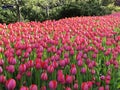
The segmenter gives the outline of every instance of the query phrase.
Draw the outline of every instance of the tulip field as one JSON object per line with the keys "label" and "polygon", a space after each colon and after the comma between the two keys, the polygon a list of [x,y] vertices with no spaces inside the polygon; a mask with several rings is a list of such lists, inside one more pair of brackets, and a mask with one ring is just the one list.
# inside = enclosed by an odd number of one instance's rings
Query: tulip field
{"label": "tulip field", "polygon": [[0,90],[120,90],[120,13],[116,13],[111,15],[101,16],[97,16],[77,17],[61,19],[57,21],[53,20],[49,20],[42,22],[20,22],[12,23],[8,25],[4,24],[0,24]]}

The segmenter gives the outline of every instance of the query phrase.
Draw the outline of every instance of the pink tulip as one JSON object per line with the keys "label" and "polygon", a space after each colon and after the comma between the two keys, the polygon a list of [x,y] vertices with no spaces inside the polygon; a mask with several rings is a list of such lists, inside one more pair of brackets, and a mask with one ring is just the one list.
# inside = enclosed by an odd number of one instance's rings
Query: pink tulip
{"label": "pink tulip", "polygon": [[51,90],[55,90],[57,87],[57,81],[53,80],[52,79],[49,83],[49,87]]}
{"label": "pink tulip", "polygon": [[16,86],[16,81],[14,79],[10,79],[6,81],[6,86],[8,90],[14,90]]}
{"label": "pink tulip", "polygon": [[6,77],[4,75],[0,75],[0,83],[3,83],[3,85],[6,81]]}
{"label": "pink tulip", "polygon": [[78,90],[78,83],[75,83],[74,86],[74,90]]}
{"label": "pink tulip", "polygon": [[58,70],[57,77],[58,82],[62,84],[66,83],[65,82],[65,77],[62,71],[63,70]]}
{"label": "pink tulip", "polygon": [[45,72],[41,74],[41,79],[44,80],[48,80],[48,76],[46,72]]}
{"label": "pink tulip", "polygon": [[77,66],[82,66],[83,65],[83,61],[82,60],[78,60],[77,64],[79,65]]}
{"label": "pink tulip", "polygon": [[77,72],[77,70],[74,64],[73,66],[72,64],[71,68],[70,73],[71,71],[71,74],[75,75]]}
{"label": "pink tulip", "polygon": [[3,71],[3,70],[1,66],[0,67],[0,75]]}
{"label": "pink tulip", "polygon": [[21,80],[22,76],[19,72],[16,77],[17,80]]}
{"label": "pink tulip", "polygon": [[65,60],[60,60],[59,64],[62,68],[63,67],[66,65]]}
{"label": "pink tulip", "polygon": [[73,90],[69,87],[66,87],[65,90]]}
{"label": "pink tulip", "polygon": [[81,68],[81,73],[84,74],[86,73],[86,68],[82,67],[84,68]]}
{"label": "pink tulip", "polygon": [[10,66],[6,66],[6,70],[10,73],[13,73],[15,70],[14,65],[8,65]]}
{"label": "pink tulip", "polygon": [[29,88],[25,86],[23,86],[19,89],[22,90],[29,90]]}
{"label": "pink tulip", "polygon": [[89,87],[87,83],[85,82],[84,81],[81,85],[81,90],[89,90]]}
{"label": "pink tulip", "polygon": [[33,84],[29,87],[29,90],[38,90],[38,89],[37,85]]}
{"label": "pink tulip", "polygon": [[49,65],[47,69],[48,73],[53,73],[54,72],[54,68],[53,65]]}
{"label": "pink tulip", "polygon": [[46,87],[47,86],[43,86],[39,89],[42,90],[47,90]]}
{"label": "pink tulip", "polygon": [[110,90],[110,89],[109,85],[105,85],[105,90]]}
{"label": "pink tulip", "polygon": [[104,87],[102,86],[97,89],[99,90],[104,90]]}
{"label": "pink tulip", "polygon": [[4,62],[4,60],[2,59],[0,59],[0,66],[3,66]]}
{"label": "pink tulip", "polygon": [[27,71],[26,74],[26,76],[31,77],[32,75],[31,71]]}
{"label": "pink tulip", "polygon": [[66,75],[66,83],[68,84],[72,83],[73,79],[73,77],[69,75]]}
{"label": "pink tulip", "polygon": [[25,64],[21,64],[19,67],[19,72],[22,73],[26,71],[26,65]]}
{"label": "pink tulip", "polygon": [[8,62],[9,64],[14,65],[17,63],[15,58],[11,57],[9,59],[8,57]]}

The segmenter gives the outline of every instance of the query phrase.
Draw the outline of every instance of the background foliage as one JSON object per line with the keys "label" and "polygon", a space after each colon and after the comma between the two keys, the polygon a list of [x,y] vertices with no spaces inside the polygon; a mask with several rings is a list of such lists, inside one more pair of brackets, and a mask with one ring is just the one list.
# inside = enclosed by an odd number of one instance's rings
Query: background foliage
{"label": "background foliage", "polygon": [[[0,23],[7,23],[7,24],[18,21],[43,21],[49,19],[57,19],[55,20],[62,18],[68,17],[81,16],[89,16],[102,15],[109,14],[113,12],[117,12],[120,11],[120,7],[119,6],[120,0],[1,0],[0,3]],[[12,8],[3,8],[3,6],[7,6],[10,5],[14,7]]]}

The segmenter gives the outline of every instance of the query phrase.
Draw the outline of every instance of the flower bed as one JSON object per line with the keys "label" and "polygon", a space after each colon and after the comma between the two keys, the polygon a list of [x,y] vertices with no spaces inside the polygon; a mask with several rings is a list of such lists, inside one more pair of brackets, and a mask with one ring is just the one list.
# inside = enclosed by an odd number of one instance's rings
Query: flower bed
{"label": "flower bed", "polygon": [[57,21],[46,21],[42,23],[38,22],[26,22],[28,23],[18,22],[13,24],[5,25],[0,24],[0,90],[58,90],[118,90],[120,86],[120,71],[119,67],[120,63],[120,18],[113,15],[107,16],[83,17],[68,18]]}

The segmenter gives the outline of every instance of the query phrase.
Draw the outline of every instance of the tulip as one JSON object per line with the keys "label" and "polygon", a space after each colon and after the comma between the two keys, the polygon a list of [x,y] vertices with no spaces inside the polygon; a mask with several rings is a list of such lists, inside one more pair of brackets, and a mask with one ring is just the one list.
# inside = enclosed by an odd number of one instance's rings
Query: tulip
{"label": "tulip", "polygon": [[66,63],[65,64],[65,60],[60,60],[59,65],[62,67],[64,67]]}
{"label": "tulip", "polygon": [[33,84],[29,87],[29,90],[38,90],[38,89],[37,85]]}
{"label": "tulip", "polygon": [[31,71],[27,71],[26,74],[26,76],[31,77],[32,75]]}
{"label": "tulip", "polygon": [[53,65],[49,65],[47,69],[48,73],[53,73],[54,72],[54,68]]}
{"label": "tulip", "polygon": [[65,90],[71,90],[71,88],[70,87],[66,87]]}
{"label": "tulip", "polygon": [[72,65],[71,70],[70,69],[71,74],[75,75],[77,73],[77,69],[76,69],[75,65]]}
{"label": "tulip", "polygon": [[10,65],[6,67],[6,69],[9,73],[13,73],[15,70],[14,65]]}
{"label": "tulip", "polygon": [[105,76],[103,74],[100,78],[101,80],[105,80]]}
{"label": "tulip", "polygon": [[48,80],[48,76],[46,72],[45,72],[41,74],[41,79],[44,80]]}
{"label": "tulip", "polygon": [[58,70],[57,77],[58,82],[62,84],[66,83],[65,82],[65,77],[62,71],[63,70]]}
{"label": "tulip", "polygon": [[89,87],[87,83],[85,82],[84,81],[81,85],[81,90],[89,90]]}
{"label": "tulip", "polygon": [[99,90],[104,90],[104,87],[102,86],[97,89]]}
{"label": "tulip", "polygon": [[3,70],[1,66],[0,67],[0,75],[3,71]]}
{"label": "tulip", "polygon": [[55,80],[51,80],[49,83],[49,87],[51,90],[55,90],[57,87],[57,81]]}
{"label": "tulip", "polygon": [[74,90],[78,90],[78,83],[75,83],[74,86]]}
{"label": "tulip", "polygon": [[0,66],[3,66],[4,62],[4,60],[2,59],[0,59]]}
{"label": "tulip", "polygon": [[86,68],[82,67],[84,68],[81,68],[81,73],[84,74],[86,73]]}
{"label": "tulip", "polygon": [[7,80],[6,82],[6,86],[8,90],[14,90],[16,86],[16,81],[15,80],[11,78],[12,79]]}
{"label": "tulip", "polygon": [[17,74],[16,78],[17,80],[21,80],[22,76],[20,73],[18,74]]}
{"label": "tulip", "polygon": [[46,87],[47,86],[43,86],[39,89],[42,90],[47,90]]}
{"label": "tulip", "polygon": [[105,90],[110,90],[110,89],[109,85],[105,85]]}
{"label": "tulip", "polygon": [[73,79],[73,77],[69,75],[66,75],[66,83],[68,84],[72,83]]}
{"label": "tulip", "polygon": [[83,65],[83,61],[82,60],[78,60],[77,64],[79,65],[77,66],[82,66]]}
{"label": "tulip", "polygon": [[25,86],[23,86],[19,89],[22,90],[29,90],[29,88]]}
{"label": "tulip", "polygon": [[6,81],[6,77],[4,75],[0,75],[0,83],[3,83],[3,85]]}
{"label": "tulip", "polygon": [[9,64],[14,65],[17,63],[15,58],[11,57],[9,59],[8,57],[8,62]]}
{"label": "tulip", "polygon": [[19,72],[22,73],[26,71],[26,65],[25,64],[21,64],[19,67]]}

